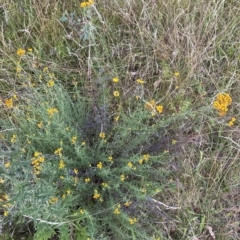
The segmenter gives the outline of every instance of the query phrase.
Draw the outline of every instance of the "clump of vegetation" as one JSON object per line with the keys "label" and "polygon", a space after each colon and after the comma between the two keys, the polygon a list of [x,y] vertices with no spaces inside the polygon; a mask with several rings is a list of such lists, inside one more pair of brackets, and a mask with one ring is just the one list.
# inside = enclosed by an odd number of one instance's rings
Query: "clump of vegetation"
{"label": "clump of vegetation", "polygon": [[183,0],[177,2],[173,1],[101,1],[67,2],[26,0],[22,2],[6,1],[0,8],[0,17],[3,29],[0,40],[2,71],[0,81],[1,90],[0,145],[0,235],[5,239],[75,239],[83,240],[106,239],[239,239],[237,211],[239,191],[238,94],[238,73],[239,69],[237,28],[240,20],[237,0],[232,2],[204,0],[200,3]]}

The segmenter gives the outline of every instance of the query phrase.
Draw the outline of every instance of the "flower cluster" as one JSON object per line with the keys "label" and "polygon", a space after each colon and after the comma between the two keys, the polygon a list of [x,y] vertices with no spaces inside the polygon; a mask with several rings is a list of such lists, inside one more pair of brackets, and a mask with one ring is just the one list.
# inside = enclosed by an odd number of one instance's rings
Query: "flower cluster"
{"label": "flower cluster", "polygon": [[99,195],[101,194],[97,192],[99,191],[95,189],[94,192],[93,198],[96,199],[100,198],[101,195]]}
{"label": "flower cluster", "polygon": [[88,0],[88,1],[80,3],[80,6],[81,8],[88,7],[94,4],[94,1],[92,0]]}
{"label": "flower cluster", "polygon": [[229,122],[229,124],[228,122],[229,127],[233,126],[236,120],[236,118],[234,116]]}
{"label": "flower cluster", "polygon": [[12,163],[8,162],[4,164],[6,168],[9,168],[11,164]]}
{"label": "flower cluster", "polygon": [[[5,201],[9,201],[10,199],[8,195],[7,194],[3,194],[2,196],[1,194],[0,202],[1,206],[8,209],[9,208],[13,205],[10,203],[4,203]],[[9,211],[8,210],[4,210],[4,214],[3,212],[4,217],[7,217],[9,213]]]}
{"label": "flower cluster", "polygon": [[124,203],[124,206],[128,207],[133,203],[130,201],[128,201]]}
{"label": "flower cluster", "polygon": [[103,188],[109,187],[108,186],[108,184],[104,182],[100,184],[104,187]]}
{"label": "flower cluster", "polygon": [[109,156],[108,159],[109,162],[113,163],[113,157],[111,156]]}
{"label": "flower cluster", "polygon": [[14,133],[10,141],[11,143],[15,143],[17,138],[17,135],[15,134]]}
{"label": "flower cluster", "polygon": [[135,218],[129,218],[129,222],[131,226],[132,225],[136,223],[137,221],[137,219]]}
{"label": "flower cluster", "polygon": [[59,163],[59,169],[62,169],[66,166],[63,160],[61,159]]}
{"label": "flower cluster", "polygon": [[53,204],[58,202],[58,198],[56,197],[51,197],[49,200],[50,203]]}
{"label": "flower cluster", "polygon": [[71,143],[74,144],[76,143],[77,137],[75,136],[73,136],[71,140]]}
{"label": "flower cluster", "polygon": [[100,138],[104,139],[106,136],[104,132],[101,132],[99,135]]}
{"label": "flower cluster", "polygon": [[97,164],[97,168],[101,169],[103,165],[102,162],[100,162]]}
{"label": "flower cluster", "polygon": [[230,95],[225,93],[222,93],[218,94],[213,104],[213,108],[215,108],[218,112],[220,117],[221,116],[225,116],[228,110],[228,106],[231,105],[232,101],[232,99]]}
{"label": "flower cluster", "polygon": [[56,108],[49,108],[47,111],[47,112],[51,118],[54,114],[58,113],[58,110]]}
{"label": "flower cluster", "polygon": [[122,173],[120,177],[121,181],[124,181],[125,179],[125,175],[123,174]]}
{"label": "flower cluster", "polygon": [[85,181],[84,179],[85,183],[86,183],[90,182],[90,178],[88,177],[89,178],[85,178]]}
{"label": "flower cluster", "polygon": [[174,75],[175,77],[179,77],[180,75],[180,73],[179,72],[175,72]]}
{"label": "flower cluster", "polygon": [[26,50],[25,50],[21,48],[17,50],[17,55],[20,56],[20,57],[25,55],[26,54]]}
{"label": "flower cluster", "polygon": [[43,125],[42,121],[38,123],[37,126],[40,130],[43,126]]}
{"label": "flower cluster", "polygon": [[40,164],[44,162],[45,159],[44,158],[41,152],[36,152],[35,151],[34,156],[31,160],[32,160],[31,164],[32,163],[34,171],[34,174],[38,175],[39,173],[40,175],[40,171],[42,168]]}
{"label": "flower cluster", "polygon": [[11,97],[10,99],[6,99],[5,102],[6,107],[8,108],[12,108],[13,106],[13,100]]}
{"label": "flower cluster", "polygon": [[0,184],[4,183],[6,181],[4,179],[0,178]]}
{"label": "flower cluster", "polygon": [[62,150],[64,149],[61,148],[59,148],[55,150],[54,153],[55,154],[59,156],[60,157],[62,157]]}
{"label": "flower cluster", "polygon": [[143,157],[138,160],[139,164],[143,164],[145,160],[146,163],[149,159],[150,157],[150,155],[149,154],[145,154],[142,156]]}
{"label": "flower cluster", "polygon": [[49,87],[53,87],[55,83],[51,78],[47,83],[48,88]]}
{"label": "flower cluster", "polygon": [[155,100],[151,100],[150,102],[146,102],[146,104],[145,105],[146,109],[154,111],[156,110],[158,113],[162,113],[163,111],[163,106],[161,105],[156,105]]}
{"label": "flower cluster", "polygon": [[141,79],[137,79],[136,82],[140,84],[144,84],[145,82],[145,81]]}
{"label": "flower cluster", "polygon": [[117,207],[114,211],[114,214],[117,215],[121,214],[120,213],[120,210],[121,206],[119,203]]}

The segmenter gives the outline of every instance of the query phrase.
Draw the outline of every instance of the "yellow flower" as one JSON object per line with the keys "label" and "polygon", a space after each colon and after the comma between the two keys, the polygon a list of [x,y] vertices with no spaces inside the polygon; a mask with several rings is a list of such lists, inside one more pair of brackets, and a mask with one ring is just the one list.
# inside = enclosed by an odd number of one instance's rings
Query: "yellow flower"
{"label": "yellow flower", "polygon": [[119,213],[120,215],[120,211],[119,210],[121,206],[119,203],[117,207],[114,211],[114,214],[118,215]]}
{"label": "yellow flower", "polygon": [[115,122],[118,122],[119,118],[119,116],[117,116],[114,118]]}
{"label": "yellow flower", "polygon": [[70,195],[71,191],[72,190],[67,190],[67,195]]}
{"label": "yellow flower", "polygon": [[105,133],[101,132],[99,135],[100,138],[104,139],[106,137]]}
{"label": "yellow flower", "polygon": [[66,165],[65,165],[63,160],[61,159],[59,163],[59,169],[63,169]]}
{"label": "yellow flower", "polygon": [[145,154],[144,156],[143,154],[143,160],[145,160],[147,162],[149,160],[150,156],[149,154]]}
{"label": "yellow flower", "polygon": [[158,113],[162,113],[163,111],[163,106],[162,105],[158,105],[157,104],[156,109]]}
{"label": "yellow flower", "polygon": [[[54,73],[50,73],[47,75],[51,78],[50,79],[56,78],[55,77]],[[54,85],[54,82],[53,83]]]}
{"label": "yellow flower", "polygon": [[125,175],[123,174],[122,173],[120,177],[121,181],[124,181],[125,179]]}
{"label": "yellow flower", "polygon": [[233,126],[236,120],[236,118],[234,116],[229,122],[229,124],[228,122],[229,127]]}
{"label": "yellow flower", "polygon": [[48,72],[48,67],[44,67],[43,70],[43,72]]}
{"label": "yellow flower", "polygon": [[172,140],[172,144],[175,145],[177,142],[177,140]]}
{"label": "yellow flower", "polygon": [[0,178],[0,184],[4,183],[6,181],[4,179]]}
{"label": "yellow flower", "polygon": [[4,199],[7,201],[9,201],[10,198],[9,197],[6,193],[4,196]]}
{"label": "yellow flower", "polygon": [[85,178],[85,183],[86,183],[90,182],[90,178],[88,177],[89,178]]}
{"label": "yellow flower", "polygon": [[108,159],[110,162],[113,162],[113,157],[111,156],[109,156]]}
{"label": "yellow flower", "polygon": [[17,55],[20,56],[20,57],[25,55],[26,54],[26,50],[25,50],[21,48],[17,50]]}
{"label": "yellow flower", "polygon": [[120,95],[119,91],[114,91],[113,94],[115,97],[119,97]]}
{"label": "yellow flower", "polygon": [[136,82],[140,84],[144,84],[145,82],[145,81],[141,79],[137,79]]}
{"label": "yellow flower", "polygon": [[37,124],[37,127],[41,129],[43,126],[42,120],[41,122]]}
{"label": "yellow flower", "polygon": [[128,207],[133,203],[130,201],[128,201],[124,203],[124,206]]}
{"label": "yellow flower", "polygon": [[179,72],[176,72],[175,71],[174,76],[179,77],[180,76]]}
{"label": "yellow flower", "polygon": [[115,77],[116,78],[114,78],[111,80],[115,83],[119,82],[119,79]]}
{"label": "yellow flower", "polygon": [[86,145],[86,142],[82,142],[81,144],[82,146]]}
{"label": "yellow flower", "polygon": [[101,185],[105,188],[109,185],[108,184],[103,182]]}
{"label": "yellow flower", "polygon": [[18,66],[16,69],[16,72],[19,77],[21,75],[19,74],[21,71],[21,67]]}
{"label": "yellow flower", "polygon": [[8,162],[4,164],[6,168],[9,168],[11,164],[9,163],[11,162]]}
{"label": "yellow flower", "polygon": [[228,106],[231,105],[232,101],[232,99],[230,95],[225,93],[221,93],[219,94],[218,94],[213,104],[213,108],[214,108],[219,112],[219,116],[223,116],[226,115],[226,114],[228,110]]}
{"label": "yellow flower", "polygon": [[135,218],[129,218],[129,223],[132,225],[136,223],[137,221],[137,219]]}
{"label": "yellow flower", "polygon": [[74,186],[76,186],[77,182],[78,184],[79,178],[78,177],[74,177]]}
{"label": "yellow flower", "polygon": [[139,159],[138,161],[140,165],[141,164],[143,163],[143,159]]}
{"label": "yellow flower", "polygon": [[97,168],[101,169],[103,164],[101,163],[103,162],[99,162],[97,165]]}
{"label": "yellow flower", "polygon": [[58,200],[58,198],[57,197],[54,197],[50,198],[49,202],[52,204],[56,203]]}
{"label": "yellow flower", "polygon": [[4,211],[4,217],[8,216],[9,212],[10,211]]}
{"label": "yellow flower", "polygon": [[128,162],[127,166],[131,168],[133,167],[133,164],[130,162]]}
{"label": "yellow flower", "polygon": [[94,193],[93,198],[96,199],[100,198],[100,195],[97,190],[94,190]]}
{"label": "yellow flower", "polygon": [[49,80],[47,83],[48,88],[49,87],[53,87],[55,83],[53,80]]}
{"label": "yellow flower", "polygon": [[33,49],[32,48],[28,48],[28,52],[31,53],[33,52]]}
{"label": "yellow flower", "polygon": [[75,135],[74,138],[73,136],[71,140],[72,144],[75,144],[77,139],[77,137]]}
{"label": "yellow flower", "polygon": [[5,102],[6,107],[8,108],[12,108],[13,106],[13,100],[11,97],[10,99],[6,99]]}
{"label": "yellow flower", "polygon": [[47,111],[47,112],[50,116],[51,117],[56,113],[58,113],[58,110],[55,108],[49,108]]}
{"label": "yellow flower", "polygon": [[73,170],[76,176],[79,172],[79,170],[74,168],[74,170]]}
{"label": "yellow flower", "polygon": [[83,8],[87,6],[86,2],[82,2],[81,4],[80,2],[80,7]]}
{"label": "yellow flower", "polygon": [[84,214],[85,211],[82,209],[81,209],[78,211],[82,214]]}
{"label": "yellow flower", "polygon": [[55,150],[54,153],[55,154],[61,157],[62,155],[62,148],[59,148]]}
{"label": "yellow flower", "polygon": [[94,1],[92,0],[91,0],[84,2],[80,3],[80,6],[81,8],[88,7],[94,4]]}
{"label": "yellow flower", "polygon": [[155,107],[155,100],[151,100],[150,102],[146,102],[145,107],[146,108],[149,110],[153,110]]}
{"label": "yellow flower", "polygon": [[120,215],[120,212],[118,208],[116,208],[114,212],[114,214],[118,215],[119,213]]}
{"label": "yellow flower", "polygon": [[14,133],[10,141],[11,143],[15,143],[16,141],[17,135],[15,134]]}
{"label": "yellow flower", "polygon": [[35,151],[37,152],[34,153],[34,157],[37,157],[42,155],[42,153],[40,152]]}
{"label": "yellow flower", "polygon": [[42,163],[44,162],[44,156],[43,158],[42,156],[38,158],[38,161]]}

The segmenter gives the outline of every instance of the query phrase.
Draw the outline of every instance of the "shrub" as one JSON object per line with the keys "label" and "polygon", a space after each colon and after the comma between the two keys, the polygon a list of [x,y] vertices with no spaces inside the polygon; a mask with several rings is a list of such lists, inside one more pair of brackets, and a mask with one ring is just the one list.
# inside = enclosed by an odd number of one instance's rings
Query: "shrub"
{"label": "shrub", "polygon": [[[70,94],[46,68],[42,73],[36,73],[35,78],[39,79],[34,86],[27,80],[25,91],[20,99],[17,95],[10,106],[6,104],[5,110],[11,114],[13,130],[6,135],[7,145],[12,149],[8,154],[5,164],[4,175],[5,183],[11,189],[6,208],[9,214],[5,217],[6,222],[16,218],[22,223],[30,222],[34,223],[34,239],[47,239],[57,235],[61,239],[134,239],[138,237],[142,239],[149,239],[154,230],[146,206],[147,196],[152,196],[164,186],[164,179],[168,173],[163,167],[168,158],[167,152],[157,156],[153,156],[147,150],[153,136],[164,127],[164,117],[153,108],[151,109],[145,107],[145,103],[139,99],[133,111],[122,111],[111,117],[110,109],[115,107],[114,103],[106,113],[107,117],[98,119],[94,114],[87,99],[85,99],[76,85]],[[121,95],[117,99],[107,92],[103,92],[108,103],[121,100]],[[141,230],[147,220],[149,224],[148,230]]]}

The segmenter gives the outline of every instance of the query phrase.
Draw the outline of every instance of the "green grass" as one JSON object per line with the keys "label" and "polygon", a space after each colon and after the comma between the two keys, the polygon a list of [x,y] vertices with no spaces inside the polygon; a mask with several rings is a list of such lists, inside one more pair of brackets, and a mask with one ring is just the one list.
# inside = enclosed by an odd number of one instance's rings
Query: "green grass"
{"label": "green grass", "polygon": [[[239,239],[239,172],[240,168],[239,157],[239,46],[240,2],[235,0],[167,1],[116,1],[97,1],[93,6],[82,9],[79,1],[47,1],[26,0],[22,1],[4,0],[0,6],[0,95],[1,99],[0,136],[0,179],[5,181],[0,184],[0,239],[52,239],[174,239],[212,239],[229,240]],[[212,106],[219,93],[229,93],[233,101],[223,117]],[[36,151],[42,152],[45,158],[39,178],[33,174],[32,159]],[[152,110],[146,109],[146,103],[155,100],[156,105],[163,105],[163,112],[152,115]],[[62,146],[65,169],[58,169],[60,156],[53,152]],[[21,57],[16,54],[19,48],[34,50]],[[102,195],[104,202],[92,197],[95,187]],[[51,118],[47,112],[48,108],[57,108],[59,112]],[[138,162],[147,153],[151,159],[143,165]],[[6,107],[6,100],[13,98],[13,108]],[[121,214],[112,213],[121,203]],[[73,169],[80,171],[79,179],[75,179]],[[88,176],[92,181],[87,188],[84,181]],[[106,133],[106,142],[98,136],[102,132]],[[125,201],[132,201],[131,207],[123,207]],[[55,82],[53,88],[46,85],[51,79]],[[53,197],[59,197],[55,204],[48,201]],[[237,118],[232,127],[228,125],[233,117]],[[124,182],[120,180],[121,173],[128,177]],[[110,188],[104,189],[102,182],[107,182]],[[18,136],[16,142],[11,141],[14,133]],[[114,97],[113,91],[119,91],[120,97]],[[98,162],[103,162],[103,169],[97,168]],[[138,220],[135,224],[130,224],[129,218]],[[118,83],[111,82],[114,77],[120,78]],[[113,155],[113,165],[106,159]],[[137,78],[144,80],[144,84],[136,83]],[[77,141],[75,145],[70,142],[77,135]],[[130,161],[137,170],[127,166]],[[84,218],[80,213],[80,208],[85,210]],[[42,121],[43,129],[37,126]],[[5,166],[10,161],[10,167]],[[66,199],[60,199],[65,194]]]}

